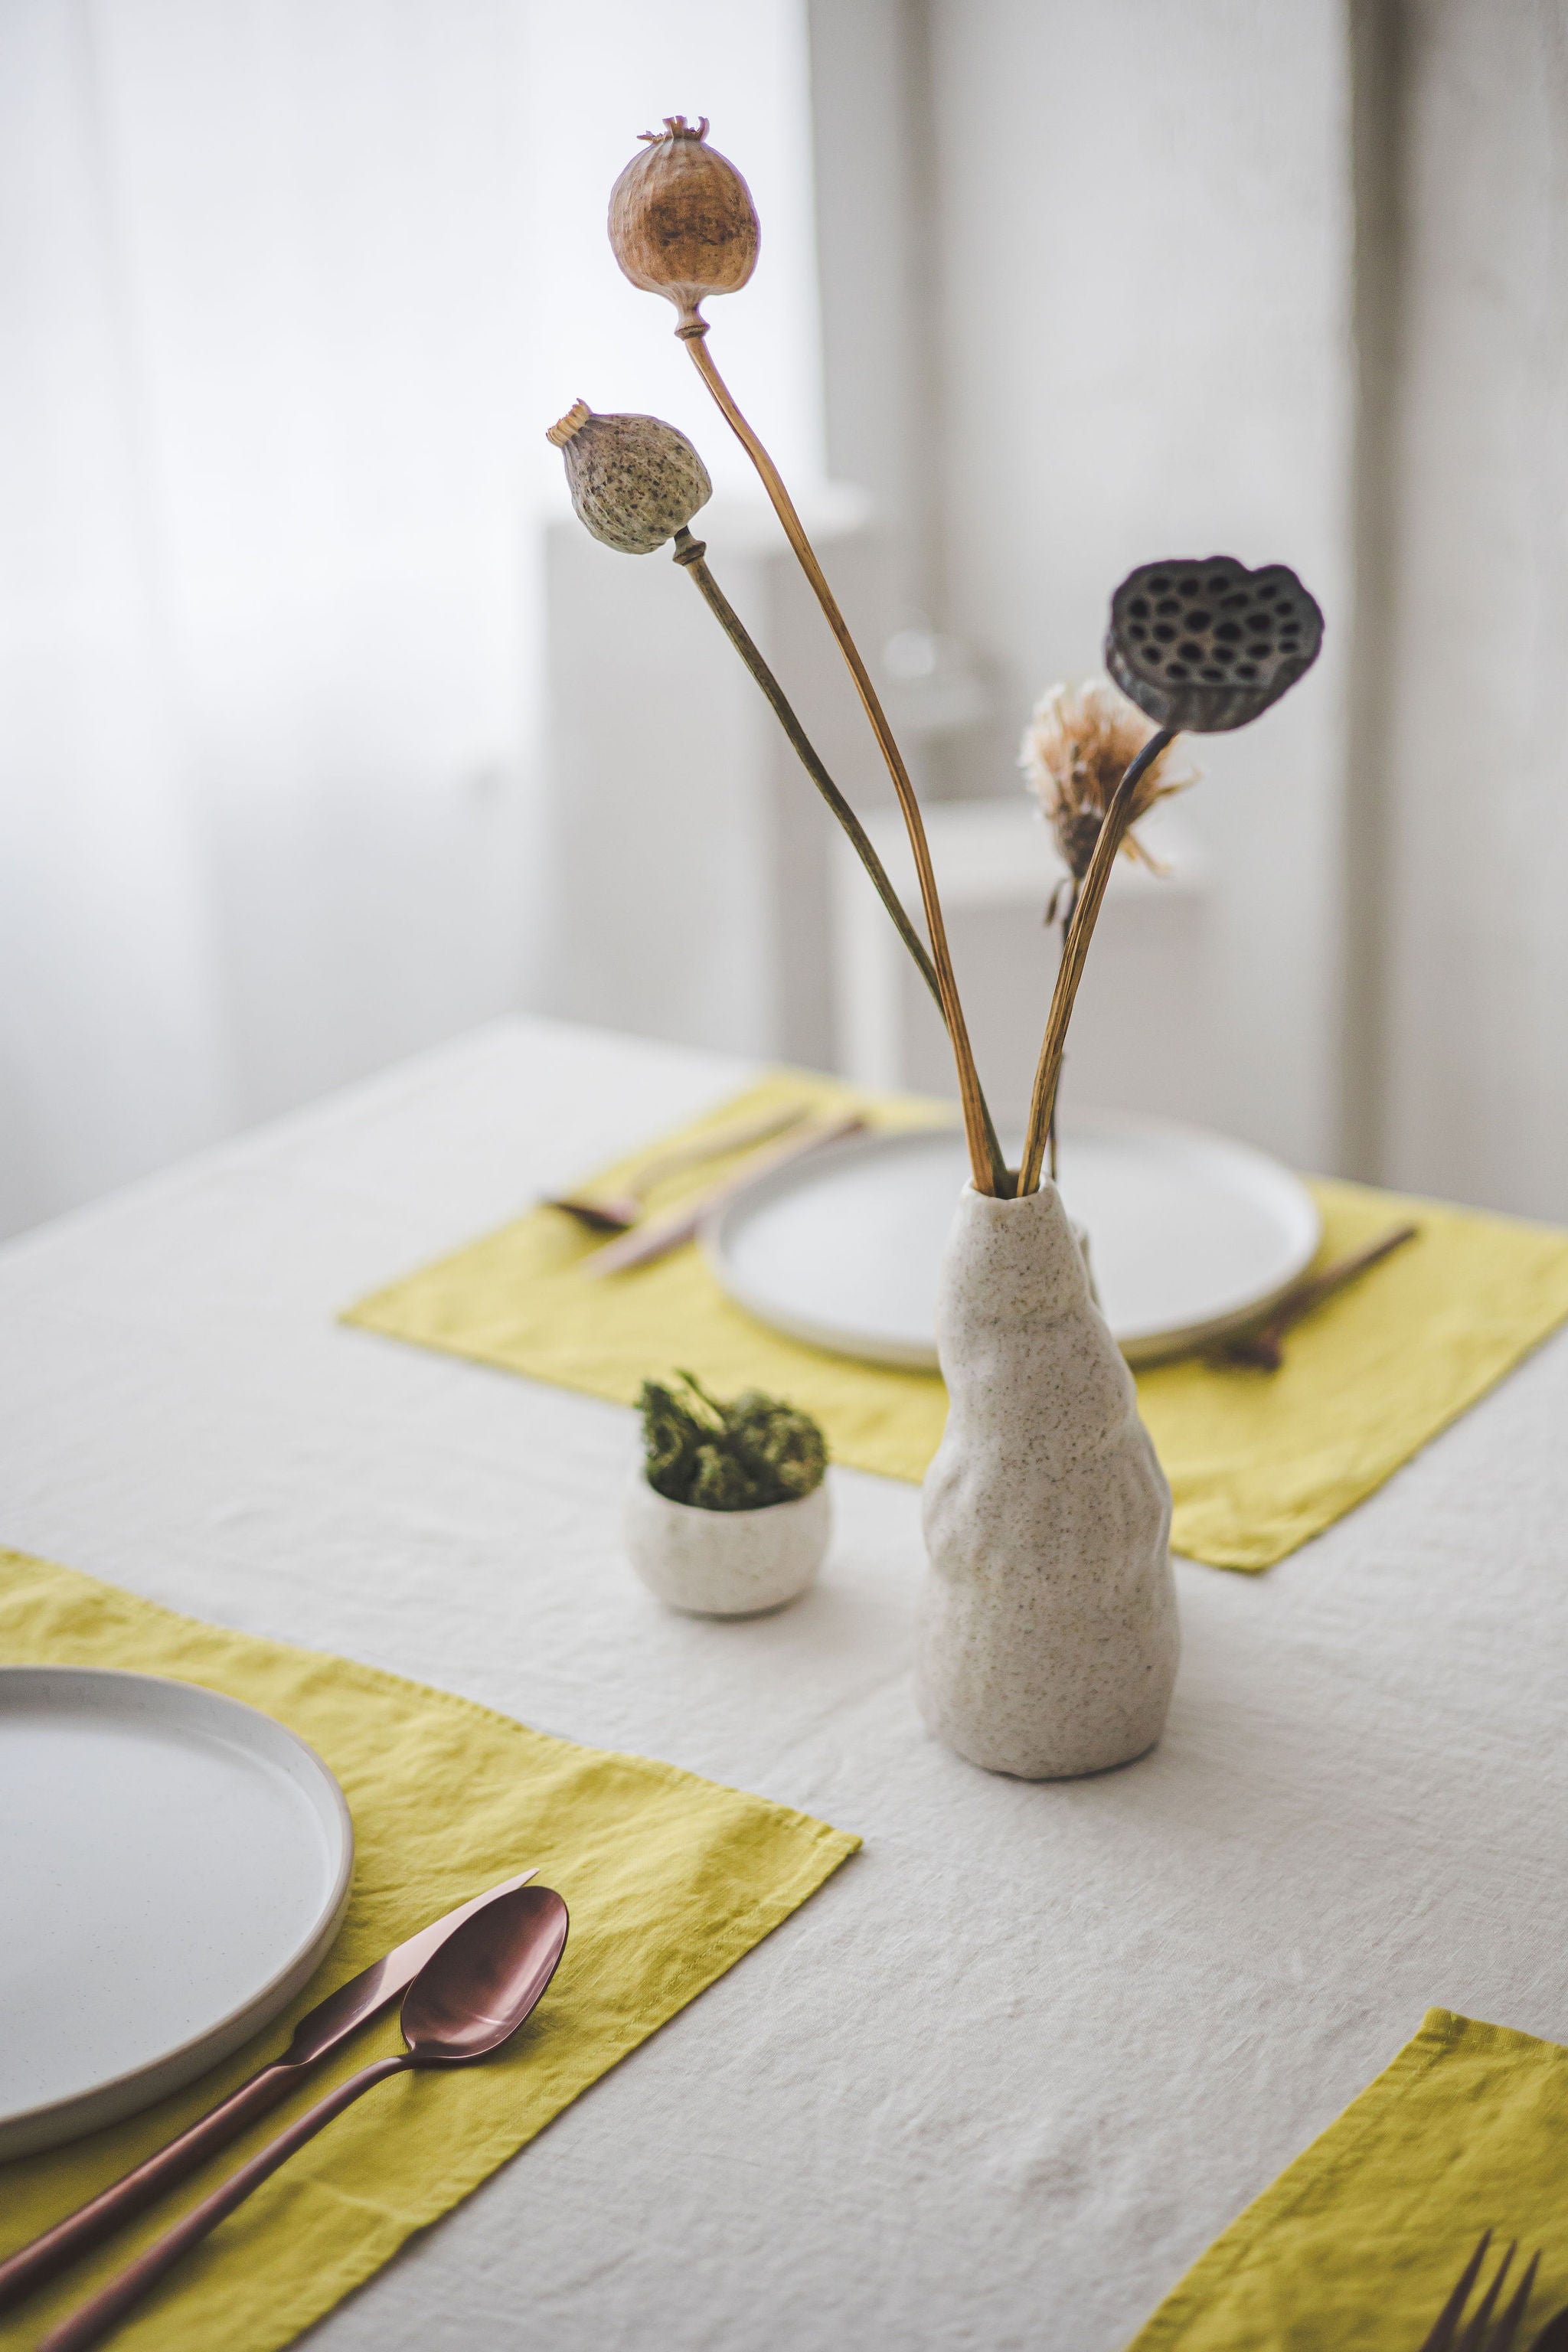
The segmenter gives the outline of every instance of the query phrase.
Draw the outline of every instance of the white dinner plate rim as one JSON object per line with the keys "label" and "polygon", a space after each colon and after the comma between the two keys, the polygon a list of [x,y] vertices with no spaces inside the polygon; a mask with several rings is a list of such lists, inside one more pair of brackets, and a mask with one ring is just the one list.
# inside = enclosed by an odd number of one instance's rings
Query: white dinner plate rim
{"label": "white dinner plate rim", "polygon": [[[837,1355],[910,1370],[937,1370],[936,1348],[860,1333],[781,1307],[739,1276],[729,1254],[733,1237],[742,1221],[763,1204],[839,1168],[938,1140],[962,1139],[962,1129],[952,1121],[935,1122],[855,1135],[767,1172],[731,1194],[703,1220],[699,1237],[710,1268],[728,1296],[745,1311],[775,1330]],[[1292,1287],[1311,1263],[1323,1239],[1321,1211],[1300,1176],[1255,1147],[1194,1124],[1109,1110],[1084,1110],[1066,1122],[1066,1133],[1161,1139],[1231,1157],[1265,1179],[1279,1198],[1289,1195],[1300,1229],[1289,1267],[1272,1286],[1223,1314],[1191,1325],[1139,1328],[1118,1334],[1118,1344],[1131,1364],[1153,1364],[1207,1347],[1257,1322]]]}
{"label": "white dinner plate rim", "polygon": [[0,1712],[7,1694],[29,1684],[60,1688],[134,1685],[173,1696],[188,1721],[201,1713],[266,1726],[265,1739],[291,1745],[312,1769],[322,1823],[334,1822],[338,1832],[337,1861],[330,1891],[290,1955],[260,1987],[202,2029],[153,2057],[84,2088],[24,2109],[0,2113],[0,2161],[64,2145],[151,2105],[216,2064],[270,2021],[309,1980],[339,1931],[352,1887],[356,1846],[352,1815],[337,1777],[311,1744],[267,1711],[205,1684],[129,1669],[42,1663],[0,1664]]}

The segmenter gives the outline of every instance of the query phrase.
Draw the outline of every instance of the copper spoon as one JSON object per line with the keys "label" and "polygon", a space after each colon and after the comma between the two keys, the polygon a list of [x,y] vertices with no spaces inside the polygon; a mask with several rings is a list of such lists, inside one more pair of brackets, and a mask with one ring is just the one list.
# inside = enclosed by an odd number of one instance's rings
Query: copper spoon
{"label": "copper spoon", "polygon": [[661,1152],[642,1163],[621,1194],[591,1199],[575,1195],[551,1198],[542,1204],[571,1216],[591,1231],[615,1235],[627,1231],[642,1216],[647,1192],[664,1178],[783,1134],[805,1119],[810,1106],[801,1102],[753,1120],[700,1136],[689,1143]]}
{"label": "copper spoon", "polygon": [[405,2071],[464,2064],[493,2053],[518,2030],[542,1995],[561,1958],[568,1932],[568,1911],[559,1894],[533,1884],[500,1896],[463,1923],[427,1961],[405,1993],[400,2015],[406,2053],[374,2063],[354,2074],[294,2123],[43,2339],[37,2352],[79,2352],[101,2341],[193,2244],[206,2235],[292,2154],[371,2086]]}
{"label": "copper spoon", "polygon": [[433,1952],[475,1911],[538,1875],[531,1868],[471,1899],[424,1927],[315,2004],[298,2022],[287,2049],[216,2105],[113,2183],[0,2262],[0,2315],[132,2220],[300,2087],[308,2071],[402,1997]]}

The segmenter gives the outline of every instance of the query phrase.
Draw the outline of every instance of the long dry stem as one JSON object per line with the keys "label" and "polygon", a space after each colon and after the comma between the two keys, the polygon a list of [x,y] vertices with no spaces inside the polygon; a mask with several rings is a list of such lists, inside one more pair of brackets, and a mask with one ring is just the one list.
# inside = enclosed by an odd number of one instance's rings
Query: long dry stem
{"label": "long dry stem", "polygon": [[[1060,954],[1065,956],[1072,922],[1077,908],[1079,890],[1079,879],[1075,875],[1070,877],[1066,893],[1066,901],[1060,919]],[[1048,1171],[1053,1184],[1058,1179],[1058,1098],[1054,1093],[1048,1129]]]}
{"label": "long dry stem", "polygon": [[[938,974],[900,898],[855,812],[825,767],[766,661],[718,585],[705,562],[706,547],[684,525],[674,536],[674,561],[688,572],[766,698],[800,761],[848,838],[945,1022],[945,1010]],[[996,1166],[1005,1165],[988,1108],[982,1097],[989,1154]]]}
{"label": "long dry stem", "polygon": [[1054,1109],[1067,1032],[1094,927],[1117,855],[1131,821],[1136,787],[1144,773],[1174,740],[1175,730],[1161,729],[1148,740],[1125,771],[1108,808],[1085,876],[1059,966],[1036,1076],[1017,1190],[1020,1197],[1037,1190]]}
{"label": "long dry stem", "polygon": [[752,462],[847,665],[898,794],[913,854],[945,1021],[954,1052],[973,1184],[977,1192],[1007,1194],[1011,1190],[1010,1179],[991,1139],[993,1136],[953,972],[929,846],[912,783],[868,674],[784,483],[765,448],[740,410],[706,348],[707,323],[700,319],[679,331],[719,407]]}

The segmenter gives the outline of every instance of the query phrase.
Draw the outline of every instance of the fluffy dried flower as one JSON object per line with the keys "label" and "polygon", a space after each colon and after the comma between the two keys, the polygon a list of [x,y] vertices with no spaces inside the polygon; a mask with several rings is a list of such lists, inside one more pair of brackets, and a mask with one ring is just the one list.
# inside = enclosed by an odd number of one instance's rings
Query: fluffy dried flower
{"label": "fluffy dried flower", "polygon": [[562,449],[574,509],[593,536],[621,552],[653,552],[681,529],[711,496],[711,483],[699,453],[683,434],[658,418],[636,414],[596,415],[581,400],[546,433],[547,440]]}
{"label": "fluffy dried flower", "polygon": [[730,161],[706,144],[707,117],[693,129],[679,115],[666,119],[663,131],[640,134],[646,144],[616,178],[609,202],[608,234],[617,263],[637,287],[665,295],[680,311],[677,333],[700,335],[707,331],[697,306],[709,295],[732,292],[745,285],[754,268],[760,246],[760,224],[745,181]]}
{"label": "fluffy dried flower", "polygon": [[[1054,833],[1062,857],[1078,882],[1086,873],[1109,803],[1127,767],[1154,731],[1144,716],[1108,678],[1093,678],[1075,687],[1058,683],[1037,702],[1022,740],[1019,764]],[[1174,745],[1152,764],[1135,788],[1133,823],[1159,802],[1198,780],[1196,767],[1173,765]],[[1152,866],[1155,863],[1130,830],[1122,845],[1125,853]]]}

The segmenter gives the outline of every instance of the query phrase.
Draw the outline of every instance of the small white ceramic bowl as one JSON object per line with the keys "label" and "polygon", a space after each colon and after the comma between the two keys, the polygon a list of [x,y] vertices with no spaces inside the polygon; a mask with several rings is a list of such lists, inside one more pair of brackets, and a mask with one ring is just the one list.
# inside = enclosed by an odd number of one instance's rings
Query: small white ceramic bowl
{"label": "small white ceramic bowl", "polygon": [[668,1500],[651,1486],[640,1468],[635,1474],[626,1501],[625,1535],[632,1564],[647,1587],[666,1603],[684,1612],[715,1616],[748,1616],[776,1609],[802,1595],[816,1580],[831,1533],[831,1509],[826,1481],[797,1499],[749,1510],[718,1512]]}

